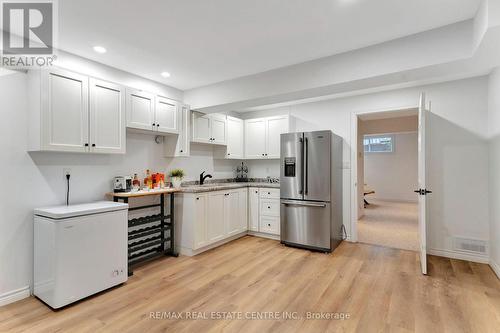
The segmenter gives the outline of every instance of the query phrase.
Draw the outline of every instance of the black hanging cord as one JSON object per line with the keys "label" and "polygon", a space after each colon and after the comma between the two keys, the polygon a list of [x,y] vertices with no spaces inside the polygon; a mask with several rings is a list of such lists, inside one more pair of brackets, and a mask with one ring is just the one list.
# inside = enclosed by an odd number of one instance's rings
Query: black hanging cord
{"label": "black hanging cord", "polygon": [[70,173],[66,174],[67,185],[66,198],[66,205],[69,206],[69,201],[70,185],[70,174],[68,174]]}

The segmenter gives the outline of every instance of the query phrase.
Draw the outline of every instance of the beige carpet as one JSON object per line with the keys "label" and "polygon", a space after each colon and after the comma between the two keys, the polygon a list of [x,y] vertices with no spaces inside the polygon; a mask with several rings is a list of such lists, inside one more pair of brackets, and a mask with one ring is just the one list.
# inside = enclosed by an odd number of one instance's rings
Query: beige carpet
{"label": "beige carpet", "polygon": [[418,205],[415,203],[409,203],[384,201],[369,199],[370,204],[365,208],[365,214],[358,222],[358,241],[364,243],[379,245],[394,248],[418,251],[419,247],[418,224]]}

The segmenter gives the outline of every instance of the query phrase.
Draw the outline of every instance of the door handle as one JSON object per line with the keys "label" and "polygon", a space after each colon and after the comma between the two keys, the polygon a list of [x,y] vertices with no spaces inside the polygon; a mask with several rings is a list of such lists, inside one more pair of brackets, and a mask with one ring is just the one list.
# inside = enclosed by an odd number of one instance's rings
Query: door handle
{"label": "door handle", "polygon": [[414,192],[420,195],[426,195],[431,193],[433,192],[426,189],[417,189],[419,190],[415,190]]}
{"label": "door handle", "polygon": [[281,201],[281,204],[286,205],[304,206],[311,207],[316,207],[325,208],[327,204],[323,203],[319,203],[305,202],[287,201]]}
{"label": "door handle", "polygon": [[306,137],[304,138],[305,144],[305,155],[304,157],[305,161],[304,166],[305,164],[305,172],[304,170],[305,177],[304,184],[305,182],[304,190],[304,194],[307,195],[308,193],[308,138]]}
{"label": "door handle", "polygon": [[303,194],[303,190],[304,174],[304,165],[303,167],[304,161],[304,146],[303,139],[301,138],[299,139],[300,147],[300,158],[301,172],[300,179],[299,194]]}

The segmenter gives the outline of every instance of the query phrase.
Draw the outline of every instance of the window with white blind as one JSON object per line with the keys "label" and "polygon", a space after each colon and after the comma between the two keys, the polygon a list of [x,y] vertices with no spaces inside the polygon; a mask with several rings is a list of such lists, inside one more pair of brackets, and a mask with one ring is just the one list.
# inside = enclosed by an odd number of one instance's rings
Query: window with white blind
{"label": "window with white blind", "polygon": [[394,150],[394,136],[390,135],[364,135],[364,153],[392,153]]}

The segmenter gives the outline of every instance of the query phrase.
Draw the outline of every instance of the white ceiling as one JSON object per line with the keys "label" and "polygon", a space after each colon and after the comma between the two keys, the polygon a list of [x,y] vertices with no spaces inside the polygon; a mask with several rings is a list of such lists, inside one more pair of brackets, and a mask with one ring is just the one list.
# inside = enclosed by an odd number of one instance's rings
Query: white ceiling
{"label": "white ceiling", "polygon": [[[481,0],[259,0],[79,0],[59,0],[59,48],[64,50],[183,90],[303,62],[375,44],[472,18],[476,12]],[[109,51],[105,54],[97,54],[91,48],[96,45],[104,46]],[[171,72],[171,78],[164,78],[159,75],[163,71]]]}

